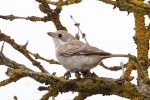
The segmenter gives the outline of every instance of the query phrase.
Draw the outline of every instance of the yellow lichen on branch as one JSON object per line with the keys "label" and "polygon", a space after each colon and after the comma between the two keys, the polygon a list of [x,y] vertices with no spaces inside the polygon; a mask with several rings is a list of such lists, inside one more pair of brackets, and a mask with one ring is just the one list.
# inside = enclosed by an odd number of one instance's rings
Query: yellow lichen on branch
{"label": "yellow lichen on branch", "polygon": [[144,1],[136,0],[128,0],[128,2],[129,2],[136,5],[137,6],[150,9],[150,4],[146,3],[142,2]]}
{"label": "yellow lichen on branch", "polygon": [[150,4],[148,3],[144,3],[143,1],[137,0],[115,0],[117,1],[111,0],[98,0],[108,4],[114,5],[114,8],[118,7],[120,11],[125,11],[129,12],[142,14],[145,15],[149,15],[150,17]]}
{"label": "yellow lichen on branch", "polygon": [[126,65],[126,70],[123,76],[121,76],[121,79],[126,79],[124,80],[130,81],[134,78],[130,76],[132,71],[134,68],[134,62],[132,58],[129,58],[129,60],[127,64]]}
{"label": "yellow lichen on branch", "polygon": [[[4,86],[12,82],[15,82],[22,78],[27,77],[33,78],[36,81],[42,84],[45,83],[49,87],[39,87],[40,92],[41,91],[46,89],[47,93],[41,97],[41,100],[47,100],[51,97],[56,97],[59,93],[63,93],[71,91],[80,93],[73,100],[79,100],[77,99],[84,100],[89,96],[98,94],[107,95],[115,95],[127,98],[133,100],[143,100],[145,97],[149,99],[150,90],[149,87],[148,69],[149,63],[148,58],[149,42],[150,34],[149,30],[145,26],[145,19],[144,15],[150,15],[150,4],[142,2],[143,0],[106,0],[98,0],[112,5],[119,8],[120,11],[134,12],[135,24],[135,33],[134,40],[137,46],[137,57],[136,61],[133,59],[129,58],[129,60],[125,66],[126,70],[120,78],[120,79],[105,78],[97,76],[93,72],[87,75],[83,75],[83,79],[78,72],[76,75],[77,79],[66,80],[63,76],[59,77],[55,76],[55,71],[53,74],[49,74],[47,70],[37,61],[34,59],[40,59],[50,63],[51,64],[58,64],[60,63],[52,59],[50,60],[40,56],[38,53],[33,53],[26,49],[28,42],[24,45],[20,45],[15,42],[11,37],[4,34],[0,32],[0,41],[4,41],[8,43],[15,49],[22,53],[25,57],[31,61],[33,65],[39,68],[42,72],[36,72],[22,64],[17,63],[7,58],[1,51],[0,56],[0,65],[4,65],[8,67],[6,74],[9,78],[4,80],[0,82],[0,86]],[[83,0],[59,0],[56,2],[49,0],[35,0],[40,3],[39,6],[40,11],[46,15],[43,17],[32,16],[26,17],[21,17],[10,15],[5,16],[0,14],[0,18],[13,21],[15,19],[24,19],[29,20],[34,22],[39,21],[47,22],[52,21],[56,27],[57,30],[68,30],[60,23],[60,14],[62,10],[62,6],[72,4],[79,3]],[[132,84],[131,81],[134,77],[130,76],[132,71],[133,70],[137,70],[138,76],[137,81],[138,79],[138,85]],[[112,71],[120,70],[123,67],[119,66],[116,66],[109,68],[102,63],[101,64],[103,67]],[[55,9],[51,9],[50,4],[57,6]]]}
{"label": "yellow lichen on branch", "polygon": [[[148,65],[147,67],[148,63],[148,57],[149,43],[150,33],[146,28],[145,23],[145,19],[144,15],[139,14],[135,13],[134,15],[135,19],[135,31],[136,33],[134,37],[134,40],[137,46],[137,58],[139,62],[140,62],[143,67],[145,73],[148,74]],[[138,74],[138,78],[143,79],[144,79],[144,75],[141,74],[141,71],[139,67],[137,67]]]}
{"label": "yellow lichen on branch", "polygon": [[[118,79],[115,80],[115,79],[108,78],[98,77],[93,74],[95,78],[92,78],[93,76],[85,78],[78,79],[74,79],[66,81],[65,79],[61,77],[59,78],[53,75],[48,74],[46,73],[36,72],[32,70],[27,68],[27,67],[20,64],[15,63],[17,62],[12,61],[6,57],[2,54],[0,54],[0,58],[3,62],[0,61],[0,65],[6,65],[9,67],[8,70],[7,75],[8,73],[9,78],[16,81],[24,77],[30,77],[37,81],[37,82],[44,83],[51,86],[52,87],[47,88],[47,89],[49,92],[42,97],[44,98],[48,98],[48,96],[57,96],[58,92],[63,93],[61,92],[75,91],[73,92],[87,93],[90,95],[99,94],[107,95],[116,94],[116,95],[126,97],[131,99],[134,96],[138,97],[140,95],[136,90],[135,86],[131,83],[129,82],[125,82],[124,80]],[[15,78],[13,79],[12,76],[16,76],[20,78]],[[11,64],[7,65],[8,60]],[[3,86],[1,83],[3,82],[0,82],[1,86]],[[130,94],[127,93],[130,91]],[[128,89],[126,88],[127,86],[128,88]],[[120,92],[123,91],[125,92]],[[88,96],[87,94],[86,96]]]}
{"label": "yellow lichen on branch", "polygon": [[58,95],[58,91],[60,90],[50,87],[49,88],[48,86],[49,90],[45,95],[44,94],[40,100],[49,100],[50,97],[54,98]]}

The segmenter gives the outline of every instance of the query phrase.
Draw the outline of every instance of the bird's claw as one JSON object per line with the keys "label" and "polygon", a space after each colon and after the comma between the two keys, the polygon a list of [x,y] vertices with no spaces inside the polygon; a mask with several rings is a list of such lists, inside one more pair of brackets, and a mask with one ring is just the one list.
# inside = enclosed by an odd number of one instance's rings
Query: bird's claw
{"label": "bird's claw", "polygon": [[65,79],[67,80],[70,79],[68,78],[72,76],[71,75],[70,71],[67,71],[64,75]]}

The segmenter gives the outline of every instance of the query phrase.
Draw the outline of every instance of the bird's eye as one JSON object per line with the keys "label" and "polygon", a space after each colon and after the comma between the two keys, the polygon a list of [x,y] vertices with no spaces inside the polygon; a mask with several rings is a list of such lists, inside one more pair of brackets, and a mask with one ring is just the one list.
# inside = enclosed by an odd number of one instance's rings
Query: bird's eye
{"label": "bird's eye", "polygon": [[58,37],[62,37],[62,34],[58,34]]}

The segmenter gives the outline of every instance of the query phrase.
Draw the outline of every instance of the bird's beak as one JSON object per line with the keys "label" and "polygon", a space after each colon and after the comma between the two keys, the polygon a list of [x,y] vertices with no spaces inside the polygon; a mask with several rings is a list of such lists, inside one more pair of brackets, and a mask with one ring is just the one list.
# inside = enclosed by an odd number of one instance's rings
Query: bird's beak
{"label": "bird's beak", "polygon": [[55,35],[55,33],[51,32],[47,32],[48,35],[52,37],[56,36]]}

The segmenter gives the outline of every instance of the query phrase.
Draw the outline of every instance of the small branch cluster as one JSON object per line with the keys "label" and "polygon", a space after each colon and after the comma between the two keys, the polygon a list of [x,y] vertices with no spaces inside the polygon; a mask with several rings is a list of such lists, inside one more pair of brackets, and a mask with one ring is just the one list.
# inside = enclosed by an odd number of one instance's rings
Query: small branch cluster
{"label": "small branch cluster", "polygon": [[143,15],[147,15],[150,16],[150,4],[148,3],[144,3],[143,0],[115,0],[117,1],[111,0],[98,0],[108,4],[114,5],[114,9],[113,7],[114,10],[117,6],[118,7],[120,11],[127,11],[129,15],[130,12],[134,13],[138,13]]}
{"label": "small branch cluster", "polygon": [[[77,27],[82,36],[83,39],[84,37],[84,39],[87,44],[89,44],[86,38],[86,37],[85,33],[82,32],[79,26],[80,26],[80,23],[77,23],[74,19],[72,15],[70,17],[72,18],[75,23],[74,25]],[[79,39],[79,35],[76,35],[76,38]]]}
{"label": "small branch cluster", "polygon": [[62,9],[62,5],[61,2],[57,3],[56,8],[57,9],[51,9],[46,0],[35,0],[38,1],[40,3],[39,6],[40,11],[44,13],[45,14],[47,15],[43,17],[32,16],[24,17],[20,17],[10,14],[12,15],[7,15],[3,16],[5,15],[0,15],[0,18],[7,20],[13,21],[15,19],[24,19],[29,20],[34,22],[39,21],[47,22],[48,21],[52,21],[56,27],[58,31],[59,30],[67,30],[61,23],[59,19],[59,13],[60,13]]}

